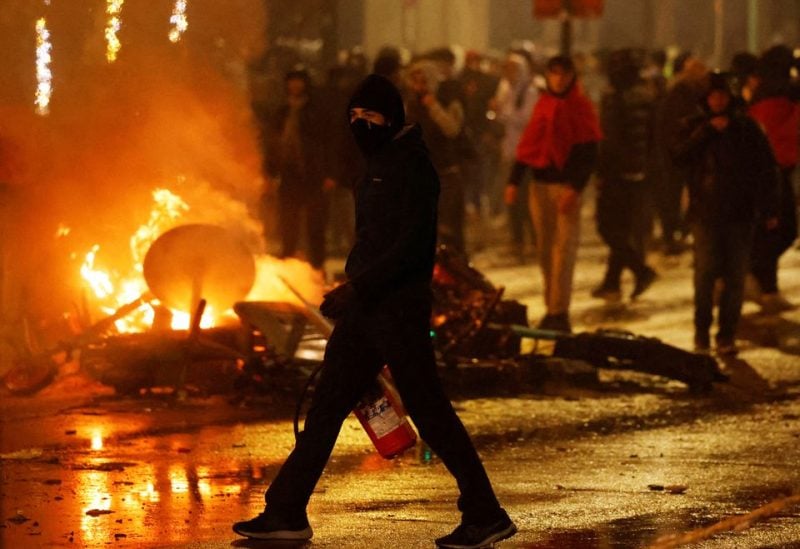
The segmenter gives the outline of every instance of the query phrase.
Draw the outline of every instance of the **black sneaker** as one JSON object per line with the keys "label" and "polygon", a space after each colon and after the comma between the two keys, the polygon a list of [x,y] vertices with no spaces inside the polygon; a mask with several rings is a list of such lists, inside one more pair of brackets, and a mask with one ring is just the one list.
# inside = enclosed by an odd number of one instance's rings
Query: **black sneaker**
{"label": "black sneaker", "polygon": [[488,546],[496,542],[513,536],[517,531],[516,526],[506,514],[504,517],[489,525],[461,524],[450,534],[439,538],[435,540],[437,547],[441,548],[456,549],[476,549]]}
{"label": "black sneaker", "polygon": [[564,313],[560,314],[547,314],[542,319],[538,325],[538,329],[571,333],[572,330],[568,314]]}
{"label": "black sneaker", "polygon": [[261,513],[253,519],[234,523],[233,531],[238,534],[250,538],[265,540],[296,541],[305,541],[310,539],[314,535],[306,517],[304,516],[295,520],[287,520],[270,515],[266,513]]}
{"label": "black sneaker", "polygon": [[635,286],[631,294],[630,298],[635,299],[647,290],[657,278],[657,273],[652,268],[646,267],[645,270],[636,277]]}

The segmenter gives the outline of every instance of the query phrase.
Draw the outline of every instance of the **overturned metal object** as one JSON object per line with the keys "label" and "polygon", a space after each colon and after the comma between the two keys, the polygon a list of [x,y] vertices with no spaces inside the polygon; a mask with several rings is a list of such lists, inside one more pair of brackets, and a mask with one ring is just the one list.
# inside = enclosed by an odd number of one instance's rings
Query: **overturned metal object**
{"label": "overturned metal object", "polygon": [[228,231],[219,226],[204,224],[189,224],[176,227],[164,233],[152,245],[144,258],[143,273],[148,286],[161,302],[172,308],[187,312],[195,311],[200,299],[205,299],[209,307],[218,313],[227,310],[247,296],[255,281],[255,259],[247,246]]}

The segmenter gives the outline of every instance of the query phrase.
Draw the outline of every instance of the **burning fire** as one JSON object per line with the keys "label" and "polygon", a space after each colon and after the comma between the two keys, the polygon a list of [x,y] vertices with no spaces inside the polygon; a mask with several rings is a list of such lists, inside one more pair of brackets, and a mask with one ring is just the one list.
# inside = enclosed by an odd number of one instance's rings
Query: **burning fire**
{"label": "burning fire", "polygon": [[[151,244],[164,232],[175,225],[178,219],[190,209],[182,198],[166,189],[155,189],[153,193],[154,205],[147,222],[136,230],[130,240],[131,254],[134,262],[133,271],[130,275],[123,277],[111,271],[97,267],[96,261],[100,246],[96,245],[87,253],[80,269],[80,273],[88,288],[99,303],[101,312],[111,315],[125,304],[134,302],[148,293],[147,285],[142,274],[144,257]],[[141,306],[134,312],[114,322],[119,332],[138,332],[148,329],[152,326],[155,315],[154,305],[160,305],[156,299]],[[172,316],[171,328],[177,330],[188,329],[191,317],[187,312],[171,310]],[[206,328],[214,325],[214,311],[207,307],[201,322],[201,327]]]}
{"label": "burning fire", "polygon": [[166,189],[157,189],[152,192],[155,206],[151,211],[149,221],[138,228],[131,239],[130,243],[132,256],[135,262],[134,268],[141,274],[145,255],[151,244],[168,228],[175,225],[177,220],[190,209],[187,203],[179,196]]}
{"label": "burning fire", "polygon": [[[117,271],[99,265],[100,245],[94,245],[84,257],[79,271],[87,291],[104,314],[110,315],[146,296],[151,297],[143,272],[144,259],[153,242],[164,233],[180,224],[191,208],[180,196],[165,188],[159,188],[152,191],[153,205],[148,220],[136,229],[130,239],[132,265],[124,276]],[[322,297],[324,282],[321,273],[314,271],[308,263],[295,259],[280,260],[266,255],[259,255],[256,259],[256,280],[246,300],[281,301],[300,303],[280,279],[292,280],[292,284],[310,303],[318,303]],[[156,316],[155,307],[161,306],[158,300],[153,299],[140,306],[134,311],[115,321],[115,327],[120,333],[141,332],[151,329]],[[216,311],[207,306],[201,320],[201,328],[210,328],[225,318],[235,318],[233,310]],[[190,327],[191,313],[169,308],[172,317],[171,328],[175,330],[186,330]],[[59,228],[58,235],[69,229]]]}

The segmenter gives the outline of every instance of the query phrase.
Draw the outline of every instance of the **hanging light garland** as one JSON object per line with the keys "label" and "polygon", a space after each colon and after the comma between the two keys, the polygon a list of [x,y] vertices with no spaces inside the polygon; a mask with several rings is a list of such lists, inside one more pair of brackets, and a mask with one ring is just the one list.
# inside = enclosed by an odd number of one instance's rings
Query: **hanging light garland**
{"label": "hanging light garland", "polygon": [[182,34],[187,30],[188,24],[186,14],[187,0],[175,0],[175,2],[170,20],[172,27],[168,35],[171,42],[176,43],[181,40]]}
{"label": "hanging light garland", "polygon": [[[35,26],[36,36],[36,72],[37,86],[35,94],[36,113],[43,116],[48,115],[50,101],[53,89],[50,65],[52,61],[52,45],[46,19],[44,16],[36,20]],[[121,12],[125,0],[106,0],[106,12],[107,18],[104,33],[106,44],[106,58],[109,63],[116,61],[121,45],[118,35],[122,25]],[[172,13],[170,17],[171,28],[168,37],[171,42],[176,43],[180,41],[183,34],[188,28],[188,22],[186,14],[188,0],[175,0]],[[43,0],[45,6],[51,6],[51,0]]]}
{"label": "hanging light garland", "polygon": [[107,0],[106,5],[107,23],[105,29],[105,35],[107,47],[106,50],[106,58],[109,63],[114,62],[117,58],[117,54],[121,48],[121,44],[117,35],[121,27],[121,20],[120,16],[124,0]]}
{"label": "hanging light garland", "polygon": [[[52,45],[50,41],[50,35],[45,17],[41,17],[35,22],[36,38],[36,70],[37,86],[35,96],[36,113],[42,116],[46,116],[49,112],[49,105],[52,92],[52,73],[50,66],[52,59],[51,55]],[[50,5],[48,0],[45,5]]]}

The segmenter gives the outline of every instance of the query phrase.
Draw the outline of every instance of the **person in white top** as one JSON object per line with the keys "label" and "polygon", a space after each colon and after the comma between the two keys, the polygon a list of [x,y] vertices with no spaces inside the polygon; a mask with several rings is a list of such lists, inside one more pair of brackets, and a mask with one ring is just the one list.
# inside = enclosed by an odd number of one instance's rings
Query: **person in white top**
{"label": "person in white top", "polygon": [[[500,160],[494,184],[489,194],[491,211],[496,215],[501,214],[503,206],[503,190],[516,156],[516,148],[522,133],[529,119],[534,105],[538,98],[538,91],[528,58],[519,53],[512,52],[507,55],[503,68],[503,75],[490,105],[495,114],[495,119],[503,125],[505,131],[500,150]],[[508,207],[508,223],[515,255],[521,260],[523,254],[526,231],[533,243],[533,230],[528,209],[524,203],[520,202]]]}

